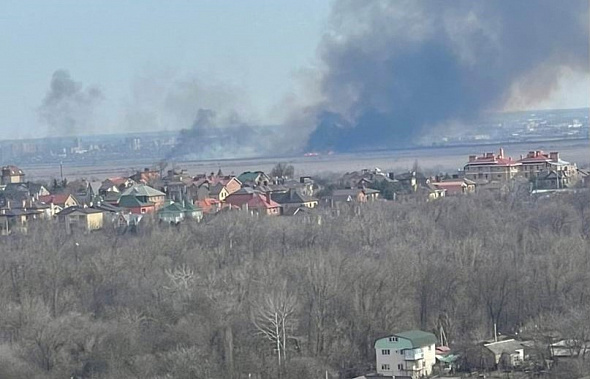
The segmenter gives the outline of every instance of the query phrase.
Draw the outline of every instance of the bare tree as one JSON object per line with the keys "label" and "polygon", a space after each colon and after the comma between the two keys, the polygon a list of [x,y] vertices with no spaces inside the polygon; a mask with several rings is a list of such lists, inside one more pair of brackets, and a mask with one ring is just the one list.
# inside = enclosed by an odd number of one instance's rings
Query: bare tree
{"label": "bare tree", "polygon": [[253,302],[252,307],[252,321],[258,332],[272,343],[277,356],[277,366],[280,373],[282,366],[287,358],[287,341],[292,335],[295,320],[294,316],[296,309],[296,299],[284,286],[278,290],[275,290],[263,296],[261,300]]}

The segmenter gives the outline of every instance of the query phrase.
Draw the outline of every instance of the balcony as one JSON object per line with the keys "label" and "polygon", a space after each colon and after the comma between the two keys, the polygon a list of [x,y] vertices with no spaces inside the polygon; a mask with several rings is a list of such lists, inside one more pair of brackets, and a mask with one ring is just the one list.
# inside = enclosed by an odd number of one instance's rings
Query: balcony
{"label": "balcony", "polygon": [[412,361],[417,360],[424,359],[424,353],[422,349],[420,348],[416,348],[418,349],[404,350],[404,359],[408,361]]}

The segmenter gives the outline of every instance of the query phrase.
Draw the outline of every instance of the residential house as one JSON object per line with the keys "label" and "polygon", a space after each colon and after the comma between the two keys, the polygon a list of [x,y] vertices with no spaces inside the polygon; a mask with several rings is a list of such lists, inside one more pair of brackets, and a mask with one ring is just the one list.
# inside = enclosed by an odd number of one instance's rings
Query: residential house
{"label": "residential house", "polygon": [[469,194],[474,193],[476,189],[476,183],[473,181],[465,178],[461,179],[457,178],[445,179],[436,178],[435,180],[430,182],[431,185],[440,190],[444,190],[444,196],[451,196]]}
{"label": "residential house", "polygon": [[151,183],[160,179],[160,171],[156,170],[152,170],[148,168],[146,168],[142,171],[138,171],[133,175],[129,178],[135,181],[133,182],[146,184]]}
{"label": "residential house", "polygon": [[131,196],[135,197],[143,203],[153,203],[156,210],[157,210],[163,206],[166,198],[166,194],[149,186],[145,184],[135,184],[123,192],[121,198],[127,196]]}
{"label": "residential house", "polygon": [[5,209],[7,208],[0,209],[0,235],[7,235],[15,231],[26,233],[30,221],[35,219],[40,218],[40,211],[36,209],[32,209],[23,207],[24,208]]}
{"label": "residential house", "polygon": [[187,219],[191,219],[199,221],[203,218],[203,214],[202,210],[196,207],[188,202],[172,202],[172,203],[164,207],[158,211],[158,215],[159,221],[170,223],[177,224]]}
{"label": "residential house", "polygon": [[58,194],[42,196],[39,197],[39,202],[46,204],[51,204],[57,206],[62,209],[76,206],[81,205],[75,197],[72,194],[64,193],[62,194]]}
{"label": "residential house", "polygon": [[504,368],[513,368],[521,366],[525,359],[525,347],[522,342],[510,339],[500,341],[496,341],[489,343],[485,343],[484,347],[490,350],[494,356],[495,364]]}
{"label": "residential house", "polygon": [[317,207],[319,200],[316,198],[307,195],[297,190],[293,189],[290,189],[286,192],[271,193],[271,199],[277,203],[281,205],[283,212],[288,212],[292,209],[296,209],[301,207],[312,208]]}
{"label": "residential house", "polygon": [[14,206],[18,206],[24,202],[27,202],[31,200],[31,194],[25,183],[11,183],[6,185],[1,186],[0,195],[0,208],[13,208]]}
{"label": "residential house", "polygon": [[220,182],[216,183],[216,184],[209,188],[209,197],[217,200],[221,202],[225,201],[225,200],[230,193],[229,192],[224,184]]}
{"label": "residential house", "polygon": [[343,175],[339,182],[340,185],[345,187],[354,188],[370,187],[377,182],[385,181],[389,182],[393,182],[393,173],[386,173],[382,171],[378,168],[373,169],[363,169],[359,171],[349,172]]}
{"label": "residential house", "polygon": [[78,206],[73,206],[64,209],[57,214],[58,223],[64,226],[67,233],[71,233],[75,231],[80,231],[87,232],[100,229],[104,226],[104,210]]}
{"label": "residential house", "polygon": [[45,196],[50,195],[49,191],[44,185],[30,182],[27,182],[27,187],[29,190],[31,197],[38,200],[39,196]]}
{"label": "residential house", "polygon": [[167,198],[176,202],[181,201],[186,197],[187,193],[187,184],[182,181],[165,181],[163,187],[163,192],[166,192]]}
{"label": "residential house", "polygon": [[419,378],[430,375],[436,362],[435,353],[435,346],[437,339],[434,334],[418,330],[411,330],[386,337],[377,340],[375,344],[376,356],[376,368],[378,374],[396,377],[400,376],[412,378]]}
{"label": "residential house", "polygon": [[367,198],[364,192],[360,189],[337,189],[332,192],[332,195],[327,198],[333,202],[350,202],[352,201],[362,203],[366,202]]}
{"label": "residential house", "polygon": [[78,205],[91,206],[95,196],[94,190],[89,181],[85,179],[80,179],[68,183],[64,193],[70,193],[77,201]]}
{"label": "residential house", "polygon": [[204,199],[195,201],[195,205],[200,209],[201,209],[204,214],[213,214],[219,212],[223,207],[223,203],[222,203],[218,200],[210,198],[206,198]]}
{"label": "residential house", "polygon": [[250,171],[246,171],[239,175],[237,179],[245,186],[254,187],[263,185],[267,186],[272,183],[271,179],[268,175],[261,171],[256,171],[252,172]]}
{"label": "residential house", "polygon": [[224,201],[226,197],[242,188],[242,183],[234,176],[223,176],[217,175],[203,176],[196,177],[191,187],[190,186],[187,194],[189,198],[198,200],[200,201],[209,198],[215,199],[219,201]]}
{"label": "residential house", "polygon": [[155,203],[149,201],[145,201],[138,197],[131,195],[122,195],[119,200],[117,204],[118,207],[128,210],[131,214],[147,214],[154,213],[156,210]]}
{"label": "residential house", "polygon": [[577,358],[590,355],[590,340],[586,341],[569,339],[565,339],[552,343],[549,347],[550,356],[553,358]]}
{"label": "residential house", "polygon": [[553,171],[561,173],[565,176],[573,177],[577,177],[577,169],[576,165],[565,161],[560,158],[559,152],[544,153],[543,151],[530,151],[526,156],[522,157],[519,161],[521,164],[520,168],[523,175],[528,179],[535,178],[540,173]]}
{"label": "residential house", "polygon": [[109,178],[103,181],[100,186],[98,190],[98,195],[105,196],[109,192],[113,192],[120,193],[134,184],[136,184],[136,182],[130,178],[118,177],[112,177],[114,178]]}
{"label": "residential house", "polygon": [[108,203],[112,205],[117,205],[121,197],[121,193],[120,192],[112,191],[108,191],[103,195],[101,196],[102,202],[103,203]]}
{"label": "residential house", "polygon": [[323,200],[327,202],[332,206],[336,203],[345,202],[353,202],[364,203],[368,201],[374,201],[378,199],[380,192],[376,190],[368,188],[351,188],[347,189],[339,189],[333,190],[332,195],[326,196]]}
{"label": "residential house", "polygon": [[2,167],[1,171],[0,184],[5,185],[12,183],[25,183],[25,174],[21,169],[13,165],[9,165]]}
{"label": "residential house", "polygon": [[280,215],[281,205],[272,200],[270,193],[263,194],[258,191],[248,187],[246,187],[230,195],[226,199],[226,203],[233,207],[238,207],[241,209],[246,210],[252,213],[271,215]]}
{"label": "residential house", "polygon": [[464,176],[465,178],[478,183],[492,182],[496,181],[500,182],[504,182],[512,179],[520,173],[521,171],[522,162],[514,160],[510,157],[505,157],[503,149],[500,149],[498,154],[492,153],[486,153],[481,156],[471,155],[468,162],[464,167]]}
{"label": "residential house", "polygon": [[574,177],[570,176],[571,171],[545,170],[537,173],[533,179],[535,189],[561,189],[568,188],[577,183],[578,175]]}

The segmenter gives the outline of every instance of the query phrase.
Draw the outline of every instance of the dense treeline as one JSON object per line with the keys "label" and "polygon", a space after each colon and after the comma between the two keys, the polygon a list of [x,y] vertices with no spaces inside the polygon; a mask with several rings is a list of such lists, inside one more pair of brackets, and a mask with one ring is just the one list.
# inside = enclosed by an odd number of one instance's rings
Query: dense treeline
{"label": "dense treeline", "polygon": [[451,345],[461,346],[492,336],[494,322],[502,334],[519,332],[534,336],[556,333],[565,337],[590,328],[588,305],[590,301],[590,194],[582,193],[534,200],[527,197],[480,195],[423,203],[379,202],[341,210],[338,215],[325,213],[320,217],[250,217],[240,212],[228,212],[203,223],[166,227],[146,224],[137,234],[118,235],[107,230],[88,235],[66,235],[51,224],[39,224],[25,236],[10,236],[2,241],[0,259],[0,378],[254,378],[322,378],[327,370],[332,378],[346,378],[371,369],[374,362],[373,340],[393,332],[417,327],[438,333],[442,326]]}

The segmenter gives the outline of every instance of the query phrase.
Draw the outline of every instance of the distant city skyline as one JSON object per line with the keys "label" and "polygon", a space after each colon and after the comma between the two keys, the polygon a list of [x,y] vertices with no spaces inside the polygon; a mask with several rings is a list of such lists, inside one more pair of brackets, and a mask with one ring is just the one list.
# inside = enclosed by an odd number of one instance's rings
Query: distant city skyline
{"label": "distant city skyline", "polygon": [[[315,74],[324,68],[319,51],[322,39],[330,30],[333,1],[306,0],[295,2],[261,1],[145,1],[139,2],[103,1],[5,1],[0,4],[0,42],[6,59],[0,60],[0,69],[4,74],[0,94],[0,131],[4,139],[41,137],[63,132],[69,134],[67,129],[53,130],[42,113],[54,73],[65,70],[82,95],[77,101],[88,105],[87,91],[96,89],[99,95],[89,111],[92,117],[80,116],[78,132],[99,133],[151,130],[175,130],[189,127],[199,108],[210,108],[233,115],[234,110],[251,124],[267,125],[281,122],[285,109],[302,87],[313,86]],[[515,98],[507,103],[507,109],[514,110],[588,107],[590,81],[588,72],[576,72],[565,69],[558,84],[549,97],[532,100]],[[174,116],[161,114],[161,107]]]}

